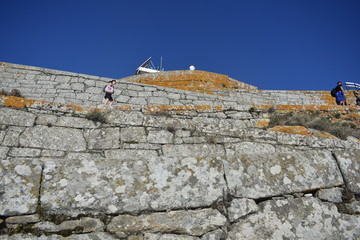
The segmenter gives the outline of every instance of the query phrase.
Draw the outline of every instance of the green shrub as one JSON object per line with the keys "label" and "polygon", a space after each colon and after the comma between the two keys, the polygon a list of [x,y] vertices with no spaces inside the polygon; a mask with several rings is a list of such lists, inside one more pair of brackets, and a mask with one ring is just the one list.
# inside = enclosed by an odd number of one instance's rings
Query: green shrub
{"label": "green shrub", "polygon": [[91,111],[86,114],[86,118],[95,122],[106,123],[107,121],[106,117],[106,113],[102,111],[100,111],[96,109],[95,109]]}

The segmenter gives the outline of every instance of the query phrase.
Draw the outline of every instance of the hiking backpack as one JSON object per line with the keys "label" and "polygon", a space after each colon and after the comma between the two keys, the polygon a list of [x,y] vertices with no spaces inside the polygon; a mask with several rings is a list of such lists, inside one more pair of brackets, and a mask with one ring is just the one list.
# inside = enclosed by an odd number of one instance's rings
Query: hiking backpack
{"label": "hiking backpack", "polygon": [[337,94],[336,88],[335,88],[331,90],[331,95],[332,97],[336,97],[336,92]]}

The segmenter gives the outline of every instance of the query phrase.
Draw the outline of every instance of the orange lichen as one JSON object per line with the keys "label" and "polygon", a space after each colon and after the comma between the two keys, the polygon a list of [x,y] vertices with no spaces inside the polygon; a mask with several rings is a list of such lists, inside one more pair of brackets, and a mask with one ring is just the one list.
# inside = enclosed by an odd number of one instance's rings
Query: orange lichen
{"label": "orange lichen", "polygon": [[144,74],[128,77],[120,80],[123,81],[127,81],[164,87],[196,92],[209,94],[213,95],[215,91],[224,90],[229,90],[233,91],[237,89],[256,89],[256,87],[238,81],[230,78],[226,75],[219,74],[202,71],[169,71],[165,72],[161,72],[152,74]]}
{"label": "orange lichen", "polygon": [[287,133],[296,134],[300,135],[313,136],[309,131],[308,129],[302,126],[276,126],[268,130],[270,131],[274,131]]}
{"label": "orange lichen", "polygon": [[267,119],[263,120],[261,120],[257,121],[257,127],[260,128],[267,127],[269,124],[269,120]]}
{"label": "orange lichen", "polygon": [[23,98],[16,97],[10,96],[1,96],[1,99],[3,99],[4,103],[5,106],[15,108],[21,108],[30,107],[37,101],[35,100],[31,100]]}

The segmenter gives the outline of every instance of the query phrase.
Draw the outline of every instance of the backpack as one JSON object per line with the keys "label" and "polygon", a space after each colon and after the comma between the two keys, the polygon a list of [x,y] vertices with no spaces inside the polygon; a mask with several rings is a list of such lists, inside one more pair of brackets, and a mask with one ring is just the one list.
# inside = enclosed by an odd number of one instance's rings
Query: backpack
{"label": "backpack", "polygon": [[106,93],[105,88],[106,90],[107,85],[104,86],[102,91],[105,93]]}
{"label": "backpack", "polygon": [[331,95],[332,97],[336,97],[336,92],[337,94],[336,88],[335,88],[331,90]]}

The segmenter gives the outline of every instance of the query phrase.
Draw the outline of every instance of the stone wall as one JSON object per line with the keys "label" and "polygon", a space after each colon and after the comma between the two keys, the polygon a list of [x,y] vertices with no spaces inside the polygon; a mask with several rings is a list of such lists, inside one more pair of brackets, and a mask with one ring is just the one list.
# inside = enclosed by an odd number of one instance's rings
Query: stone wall
{"label": "stone wall", "polygon": [[150,111],[146,108],[122,110],[116,108],[105,112],[107,123],[92,122],[85,116],[91,109],[40,102],[25,105],[21,108],[8,108],[5,101],[1,101],[0,116],[0,193],[0,221],[1,239],[270,239],[294,238],[329,239],[355,239],[360,236],[359,202],[351,194],[360,194],[358,170],[360,166],[360,143],[275,132],[259,128],[257,123],[267,116],[250,114],[247,108],[229,109],[198,109],[195,114]]}
{"label": "stone wall", "polygon": [[[115,101],[119,104],[127,104],[140,106],[147,105],[256,105],[260,104],[267,105],[334,105],[334,99],[330,96],[329,92],[313,91],[262,91],[254,89],[255,87],[231,79],[225,75],[216,74],[207,72],[195,71],[203,73],[196,76],[201,80],[207,76],[206,83],[202,88],[207,89],[208,86],[211,90],[204,93],[198,92],[200,84],[190,85],[185,84],[186,88],[169,82],[160,81],[141,81],[140,76],[134,76],[127,78],[119,79],[114,96]],[[23,96],[29,98],[67,104],[98,106],[102,104],[103,98],[102,88],[112,79],[107,78],[48,69],[0,62],[0,89],[7,91],[14,89],[20,90]],[[175,71],[171,72],[164,72],[170,76],[175,76],[179,72],[179,77],[186,75],[191,71]],[[354,102],[352,94],[348,94],[352,103]],[[145,84],[143,83],[153,83],[161,86]],[[137,81],[142,83],[133,83],[132,80]],[[221,87],[226,83],[228,87]],[[241,88],[247,88],[253,90],[245,90]],[[212,84],[220,87],[215,88]],[[223,83],[226,77],[227,82]]]}

